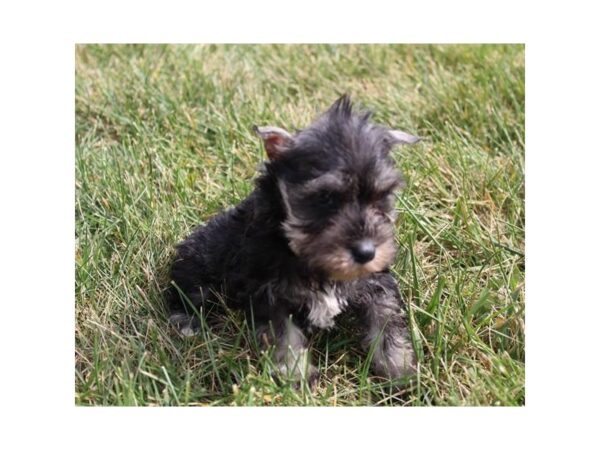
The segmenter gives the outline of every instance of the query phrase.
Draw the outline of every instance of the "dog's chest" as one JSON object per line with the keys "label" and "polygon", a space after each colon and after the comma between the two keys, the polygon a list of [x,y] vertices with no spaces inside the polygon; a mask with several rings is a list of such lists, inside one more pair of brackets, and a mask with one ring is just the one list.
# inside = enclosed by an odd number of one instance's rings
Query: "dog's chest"
{"label": "dog's chest", "polygon": [[309,308],[308,319],[311,325],[320,328],[325,329],[333,327],[334,323],[334,318],[343,311],[347,304],[346,299],[340,296],[338,290],[335,286],[331,286],[313,295],[309,304]]}

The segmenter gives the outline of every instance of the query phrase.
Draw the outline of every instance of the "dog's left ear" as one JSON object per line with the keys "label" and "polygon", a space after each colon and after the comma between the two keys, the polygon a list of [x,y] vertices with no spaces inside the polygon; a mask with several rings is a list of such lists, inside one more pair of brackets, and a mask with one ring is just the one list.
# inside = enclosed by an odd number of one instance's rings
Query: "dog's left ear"
{"label": "dog's left ear", "polygon": [[397,130],[389,130],[388,133],[391,137],[391,145],[405,145],[414,144],[420,141],[421,138],[417,136],[411,135],[403,131]]}
{"label": "dog's left ear", "polygon": [[274,160],[278,158],[283,152],[289,148],[292,141],[292,135],[282,128],[269,126],[263,127],[254,126],[253,129],[262,139],[269,159]]}

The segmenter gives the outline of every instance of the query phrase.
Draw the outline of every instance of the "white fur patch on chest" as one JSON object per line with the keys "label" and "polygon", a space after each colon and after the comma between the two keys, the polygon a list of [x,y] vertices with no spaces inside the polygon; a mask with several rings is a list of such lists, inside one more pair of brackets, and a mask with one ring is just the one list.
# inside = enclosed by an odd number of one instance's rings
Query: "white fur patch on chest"
{"label": "white fur patch on chest", "polygon": [[311,324],[319,328],[325,329],[333,327],[334,323],[334,317],[343,311],[346,305],[346,300],[338,297],[335,287],[329,287],[322,292],[317,296],[314,297],[311,303],[308,318]]}

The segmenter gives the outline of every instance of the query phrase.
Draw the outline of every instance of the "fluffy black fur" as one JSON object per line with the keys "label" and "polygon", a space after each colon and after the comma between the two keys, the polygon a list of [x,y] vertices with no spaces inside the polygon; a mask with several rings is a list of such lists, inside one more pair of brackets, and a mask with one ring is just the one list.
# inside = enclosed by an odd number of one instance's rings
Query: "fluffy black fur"
{"label": "fluffy black fur", "polygon": [[401,184],[401,178],[389,155],[392,145],[417,142],[415,137],[372,124],[369,113],[354,114],[349,98],[344,96],[309,127],[292,135],[279,128],[269,127],[255,129],[264,141],[269,158],[256,181],[256,189],[237,206],[214,217],[177,246],[177,255],[172,267],[173,288],[169,297],[171,321],[183,334],[192,335],[198,330],[198,321],[194,314],[218,292],[233,306],[243,309],[264,345],[274,345],[274,354],[281,374],[314,379],[316,372],[309,359],[305,331],[315,328],[332,328],[336,314],[351,308],[365,325],[365,347],[374,346],[373,366],[376,373],[389,378],[401,378],[412,374],[415,369],[415,358],[407,327],[403,304],[394,279],[387,269],[394,256],[394,192]]}

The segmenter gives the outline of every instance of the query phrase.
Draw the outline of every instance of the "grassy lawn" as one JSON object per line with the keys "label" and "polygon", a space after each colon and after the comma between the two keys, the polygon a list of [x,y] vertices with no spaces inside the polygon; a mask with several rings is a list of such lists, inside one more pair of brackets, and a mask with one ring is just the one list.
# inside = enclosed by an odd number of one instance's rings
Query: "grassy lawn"
{"label": "grassy lawn", "polygon": [[[524,46],[219,46],[199,46],[77,46],[76,55],[76,404],[87,405],[521,405],[525,404],[524,303]],[[343,319],[339,330],[313,335],[312,354],[322,374],[316,388],[295,390],[270,378],[270,355],[257,353],[242,315],[233,310],[203,330],[201,338],[180,339],[167,324],[161,293],[166,281],[174,245],[196,225],[246,196],[252,189],[253,178],[264,154],[251,125],[303,126],[345,91],[359,104],[375,110],[375,121],[426,137],[422,143],[397,150],[396,158],[408,185],[397,197],[399,254],[393,269],[407,302],[420,367],[417,382],[401,391],[369,376],[368,355],[360,350],[352,321]]]}

